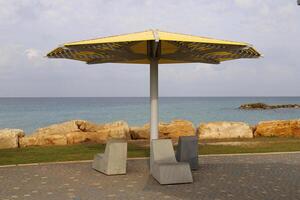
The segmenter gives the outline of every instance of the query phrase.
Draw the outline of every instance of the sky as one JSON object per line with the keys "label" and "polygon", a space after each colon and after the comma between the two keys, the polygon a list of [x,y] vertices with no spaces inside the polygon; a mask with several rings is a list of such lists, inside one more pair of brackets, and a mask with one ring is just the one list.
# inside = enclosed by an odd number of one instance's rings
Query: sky
{"label": "sky", "polygon": [[295,0],[224,0],[220,1],[202,0],[95,0],[0,0],[0,97],[88,97],[149,96],[149,65],[117,64],[87,65],[83,62],[61,59],[49,59],[44,56],[57,46],[66,42],[141,31],[152,29],[189,34],[250,43],[265,57],[257,59],[244,59],[224,62],[219,65],[201,64],[203,63],[160,65],[159,71],[159,96],[300,96],[300,8]]}

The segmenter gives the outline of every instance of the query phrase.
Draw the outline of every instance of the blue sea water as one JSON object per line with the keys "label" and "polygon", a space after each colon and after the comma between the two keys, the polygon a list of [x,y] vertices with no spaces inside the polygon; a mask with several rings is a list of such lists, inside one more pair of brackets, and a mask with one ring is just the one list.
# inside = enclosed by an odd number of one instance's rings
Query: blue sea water
{"label": "blue sea water", "polygon": [[[125,120],[131,125],[141,125],[148,122],[150,113],[149,102],[149,98],[143,97],[89,97],[79,98],[0,98],[0,128],[18,128],[23,129],[28,135],[37,128],[47,126],[51,124],[74,119],[84,119],[99,123],[111,122],[118,120]],[[281,104],[296,103],[300,104],[300,97],[161,97],[159,100],[159,106],[160,120],[166,122],[177,118],[190,120],[196,125],[201,122],[218,121],[242,121],[253,124],[263,120],[284,119],[289,119],[300,118],[300,109],[253,110],[239,110],[238,108],[241,104],[255,102],[262,102],[270,104]]]}

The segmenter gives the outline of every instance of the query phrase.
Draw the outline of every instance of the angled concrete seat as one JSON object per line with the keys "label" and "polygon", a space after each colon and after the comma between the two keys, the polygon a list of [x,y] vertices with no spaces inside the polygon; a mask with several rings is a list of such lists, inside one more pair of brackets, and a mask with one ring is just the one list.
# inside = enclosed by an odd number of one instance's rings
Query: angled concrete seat
{"label": "angled concrete seat", "polygon": [[102,154],[98,153],[100,154],[95,155],[92,165],[92,168],[105,174],[108,175],[126,174],[127,153],[127,142],[126,140],[116,139],[110,139],[112,140],[108,140],[105,148],[105,152]]}
{"label": "angled concrete seat", "polygon": [[189,183],[193,182],[192,174],[190,167],[188,163],[178,162],[176,160],[174,150],[172,145],[172,141],[169,139],[157,139],[151,141],[150,164],[150,171],[153,177],[161,184],[170,184]]}
{"label": "angled concrete seat", "polygon": [[177,148],[176,153],[176,158],[178,162],[187,162],[189,163],[192,170],[196,170],[199,168],[198,159],[198,137],[196,136],[180,136],[179,139]]}

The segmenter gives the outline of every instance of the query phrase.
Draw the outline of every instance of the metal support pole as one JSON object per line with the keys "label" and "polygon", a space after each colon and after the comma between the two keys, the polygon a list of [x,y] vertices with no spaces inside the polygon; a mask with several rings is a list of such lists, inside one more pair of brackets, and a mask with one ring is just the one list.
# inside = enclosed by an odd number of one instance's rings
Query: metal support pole
{"label": "metal support pole", "polygon": [[158,139],[158,126],[159,122],[158,105],[158,59],[154,59],[151,59],[150,68],[150,91],[151,107],[151,111],[150,130],[150,139]]}

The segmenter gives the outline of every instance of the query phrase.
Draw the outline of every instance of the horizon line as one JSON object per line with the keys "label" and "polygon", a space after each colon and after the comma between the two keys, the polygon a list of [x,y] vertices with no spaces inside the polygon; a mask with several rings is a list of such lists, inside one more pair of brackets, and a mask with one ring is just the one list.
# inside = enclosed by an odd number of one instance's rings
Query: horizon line
{"label": "horizon line", "polygon": [[[1,98],[150,98],[150,96],[80,96],[82,97],[78,96],[8,96],[4,97],[0,97]],[[258,97],[258,98],[277,97],[300,97],[300,96],[273,96],[269,95],[271,96],[159,96],[159,98],[200,98],[207,98],[212,97],[216,98],[229,97],[237,97],[235,98],[241,97],[250,98],[248,97],[254,98]]]}

